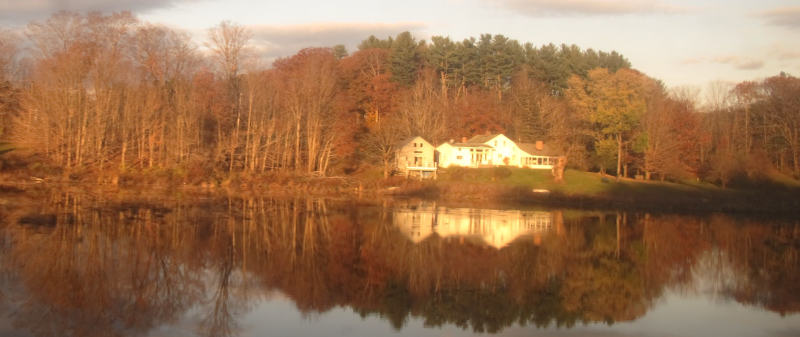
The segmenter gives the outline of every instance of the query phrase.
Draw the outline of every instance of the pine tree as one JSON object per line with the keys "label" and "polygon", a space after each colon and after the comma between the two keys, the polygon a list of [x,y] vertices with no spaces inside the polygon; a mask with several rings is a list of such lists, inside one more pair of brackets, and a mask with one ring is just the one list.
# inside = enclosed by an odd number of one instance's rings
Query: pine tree
{"label": "pine tree", "polygon": [[391,47],[390,64],[390,69],[392,73],[392,80],[397,83],[404,86],[410,86],[415,82],[420,64],[418,45],[412,35],[408,31],[398,34]]}

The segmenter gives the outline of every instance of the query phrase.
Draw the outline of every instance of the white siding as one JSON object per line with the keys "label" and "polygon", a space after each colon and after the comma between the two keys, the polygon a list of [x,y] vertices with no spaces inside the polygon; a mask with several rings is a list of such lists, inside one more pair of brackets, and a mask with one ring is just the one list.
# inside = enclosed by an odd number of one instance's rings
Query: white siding
{"label": "white siding", "polygon": [[397,151],[396,158],[397,170],[406,174],[410,169],[419,168],[435,168],[434,155],[435,148],[431,144],[420,137],[415,137],[404,145]]}

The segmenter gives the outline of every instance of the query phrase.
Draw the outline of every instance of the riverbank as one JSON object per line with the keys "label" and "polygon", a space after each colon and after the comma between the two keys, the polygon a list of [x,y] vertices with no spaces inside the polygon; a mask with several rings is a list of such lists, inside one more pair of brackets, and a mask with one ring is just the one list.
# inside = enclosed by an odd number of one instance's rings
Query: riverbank
{"label": "riverbank", "polygon": [[462,201],[483,202],[501,201],[506,204],[524,205],[541,205],[559,207],[600,209],[607,208],[630,210],[673,212],[714,212],[776,214],[794,216],[800,208],[800,185],[797,181],[781,177],[754,182],[749,187],[725,188],[702,182],[668,182],[621,179],[617,181],[615,177],[574,170],[566,170],[564,182],[554,182],[549,171],[508,168],[487,168],[483,169],[459,169],[440,172],[438,181],[422,182],[394,192],[395,196],[410,196],[454,202]]}
{"label": "riverbank", "polygon": [[215,194],[226,194],[239,196],[266,195],[278,197],[312,196],[330,198],[378,200],[385,198],[419,198],[455,204],[499,204],[525,207],[538,205],[556,207],[602,209],[615,209],[670,212],[714,212],[776,214],[792,216],[800,209],[800,184],[795,180],[779,178],[761,181],[746,188],[721,188],[710,183],[694,182],[663,182],[622,179],[617,181],[614,177],[574,170],[566,170],[564,182],[556,183],[548,170],[532,170],[512,168],[458,168],[441,171],[437,180],[418,180],[395,177],[383,179],[379,170],[368,170],[351,175],[327,177],[281,173],[265,174],[236,173],[222,178],[192,176],[179,170],[152,170],[111,172],[79,172],[55,174],[46,168],[11,167],[7,165],[0,175],[0,203],[24,194],[31,196],[42,195],[54,190],[92,193],[101,197],[120,200],[147,195],[179,198]]}

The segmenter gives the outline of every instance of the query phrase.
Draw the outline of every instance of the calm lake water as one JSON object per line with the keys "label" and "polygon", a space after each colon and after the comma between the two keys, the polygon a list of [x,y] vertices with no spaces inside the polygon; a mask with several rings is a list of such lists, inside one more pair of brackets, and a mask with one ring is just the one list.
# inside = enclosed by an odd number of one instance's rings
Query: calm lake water
{"label": "calm lake water", "polygon": [[697,216],[542,209],[477,209],[410,201],[380,205],[307,199],[241,199],[217,198],[161,202],[103,202],[96,197],[58,194],[32,207],[12,208],[0,213],[0,336],[468,336],[481,335],[524,336],[800,336],[800,220],[768,220],[721,215]]}

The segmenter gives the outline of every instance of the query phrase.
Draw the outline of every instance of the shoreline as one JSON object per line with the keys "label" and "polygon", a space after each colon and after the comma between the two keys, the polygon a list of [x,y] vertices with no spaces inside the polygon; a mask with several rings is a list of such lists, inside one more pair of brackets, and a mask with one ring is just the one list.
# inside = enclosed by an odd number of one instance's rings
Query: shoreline
{"label": "shoreline", "polygon": [[[85,179],[74,181],[63,181],[48,178],[26,179],[18,177],[0,182],[0,206],[11,203],[16,198],[34,199],[49,195],[56,191],[71,192],[95,196],[107,200],[119,200],[165,198],[198,198],[211,196],[246,197],[264,196],[279,198],[306,197],[373,202],[384,200],[420,199],[448,204],[464,204],[497,205],[517,207],[551,207],[593,210],[617,210],[662,213],[721,213],[763,216],[796,217],[800,204],[800,193],[796,190],[744,190],[724,189],[682,192],[677,190],[651,191],[639,191],[634,189],[651,182],[629,181],[613,183],[611,192],[597,194],[564,192],[559,190],[549,190],[545,194],[530,186],[515,186],[498,182],[428,181],[401,179],[377,180],[359,179],[355,177],[307,177],[297,176],[278,180],[261,179],[257,182],[244,180],[236,184],[193,184],[153,182],[129,185],[111,184]],[[663,184],[654,183],[653,186],[663,189]]]}

